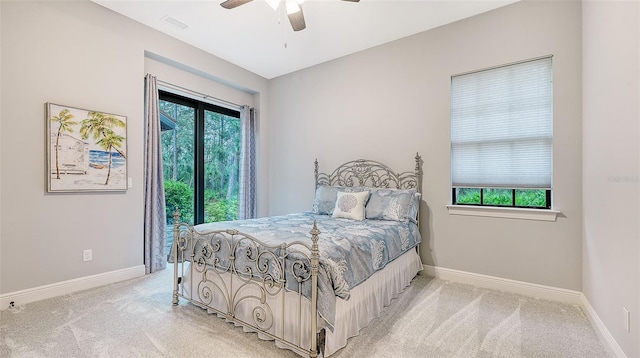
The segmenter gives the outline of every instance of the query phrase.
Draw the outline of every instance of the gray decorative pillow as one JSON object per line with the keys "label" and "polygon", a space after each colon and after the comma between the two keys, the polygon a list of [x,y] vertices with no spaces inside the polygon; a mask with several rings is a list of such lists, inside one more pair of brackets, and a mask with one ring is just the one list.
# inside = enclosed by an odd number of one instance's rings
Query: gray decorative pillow
{"label": "gray decorative pillow", "polygon": [[327,215],[332,215],[336,204],[337,196],[338,191],[349,192],[356,192],[363,191],[362,187],[353,187],[331,186],[319,186],[316,190],[315,198],[312,209],[312,213],[316,214]]}
{"label": "gray decorative pillow", "polygon": [[373,188],[368,202],[366,206],[366,218],[377,220],[388,220],[406,222],[409,220],[411,207],[414,202],[415,190]]}
{"label": "gray decorative pillow", "polygon": [[339,191],[337,194],[337,198],[334,210],[332,216],[339,218],[344,218],[356,220],[364,220],[365,216],[365,204],[369,195],[369,191],[355,192],[349,192]]}
{"label": "gray decorative pillow", "polygon": [[413,196],[409,210],[408,217],[409,221],[413,222],[413,223],[417,224],[418,214],[420,204],[421,194],[422,193],[415,192]]}

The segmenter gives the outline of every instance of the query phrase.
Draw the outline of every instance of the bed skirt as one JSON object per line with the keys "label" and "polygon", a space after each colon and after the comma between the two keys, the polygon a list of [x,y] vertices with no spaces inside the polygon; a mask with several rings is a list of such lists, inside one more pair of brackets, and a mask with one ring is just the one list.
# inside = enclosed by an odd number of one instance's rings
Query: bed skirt
{"label": "bed skirt", "polygon": [[[415,249],[409,251],[388,264],[384,269],[377,272],[364,282],[350,290],[351,295],[349,300],[337,299],[335,323],[333,330],[328,329],[325,320],[319,317],[318,330],[325,330],[324,357],[330,356],[341,348],[346,346],[348,338],[359,335],[360,330],[369,325],[374,319],[379,317],[385,307],[391,304],[391,300],[397,297],[405,288],[409,286],[412,280],[423,267],[419,256]],[[301,297],[296,293],[286,292],[287,305],[274,305],[273,321],[267,323],[272,327],[267,332],[284,330],[289,342],[299,342],[302,347],[310,348],[310,332],[302,330],[299,327],[310,327],[309,317],[298,312],[310,312],[310,300]],[[237,317],[251,323],[254,313],[250,304],[245,307],[241,304],[236,309]],[[194,277],[184,277],[182,284],[183,292],[197,296],[197,291],[192,292],[189,281],[199,282],[201,278],[196,271]],[[245,332],[256,332],[261,339],[270,340],[271,338],[252,328],[236,323],[236,325],[241,326]],[[217,300],[215,294],[210,305],[224,311],[225,300]],[[276,345],[281,348],[288,349],[287,345],[276,341]],[[286,322],[281,322],[277,317],[287,317]],[[209,313],[217,313],[210,309]],[[225,317],[219,314],[221,318]]]}

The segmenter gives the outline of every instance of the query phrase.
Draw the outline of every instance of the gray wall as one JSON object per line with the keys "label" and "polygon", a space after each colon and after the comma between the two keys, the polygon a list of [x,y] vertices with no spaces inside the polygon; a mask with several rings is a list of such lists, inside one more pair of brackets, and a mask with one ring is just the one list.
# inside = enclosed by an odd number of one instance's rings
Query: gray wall
{"label": "gray wall", "polygon": [[[199,91],[215,88],[215,96],[234,101],[247,101],[266,113],[267,81],[263,78],[146,27],[93,3],[86,1],[2,2],[0,3],[2,46],[1,60],[2,124],[0,152],[1,187],[0,252],[0,293],[7,293],[86,276],[134,267],[143,264],[143,122],[144,74],[150,70],[161,79],[168,78],[180,85],[190,74],[178,75],[174,70],[145,59],[145,51],[170,59],[185,72],[194,71],[227,83],[226,87],[204,81],[198,82]],[[45,102],[49,102],[124,115],[128,118],[128,174],[133,180],[133,188],[121,193],[46,194],[45,159]],[[93,249],[93,261],[82,263],[82,249]],[[265,215],[266,191],[260,187],[260,212]],[[260,184],[267,185],[266,166],[260,165]],[[267,152],[266,132],[262,137],[260,153]],[[261,119],[263,125],[269,122],[264,114]]]}
{"label": "gray wall", "polygon": [[[640,83],[640,2],[615,2],[585,1],[583,7],[583,236],[583,292],[611,333],[628,357],[640,357],[639,325],[640,299],[640,192],[639,188],[640,160]],[[627,334],[624,323],[623,306],[631,312],[631,332]]]}
{"label": "gray wall", "polygon": [[[344,161],[360,157],[378,160],[403,170],[413,170],[415,152],[420,152],[424,161],[423,197],[426,204],[421,213],[423,242],[421,252],[425,264],[581,291],[581,2],[525,2],[518,3],[336,60],[271,80],[269,86],[272,124],[270,128],[272,143],[269,159],[271,168],[270,195],[270,213],[276,214],[310,209],[313,198],[313,161],[317,156],[321,168],[332,168]],[[555,222],[548,222],[449,215],[445,206],[450,202],[450,75],[550,54],[553,55],[554,79],[554,207],[564,214]]]}

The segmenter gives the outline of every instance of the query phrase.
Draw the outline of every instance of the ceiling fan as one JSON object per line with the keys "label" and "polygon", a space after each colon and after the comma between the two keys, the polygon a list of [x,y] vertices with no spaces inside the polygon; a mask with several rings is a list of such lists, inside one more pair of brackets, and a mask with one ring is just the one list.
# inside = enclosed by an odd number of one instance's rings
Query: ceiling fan
{"label": "ceiling fan", "polygon": [[[303,0],[265,0],[276,12],[281,2],[284,1],[288,18],[291,25],[294,31],[299,31],[305,29],[306,25],[303,14],[302,7]],[[234,8],[252,1],[253,0],[226,0],[220,4],[223,8],[230,9]],[[358,2],[361,0],[344,0],[342,1]]]}

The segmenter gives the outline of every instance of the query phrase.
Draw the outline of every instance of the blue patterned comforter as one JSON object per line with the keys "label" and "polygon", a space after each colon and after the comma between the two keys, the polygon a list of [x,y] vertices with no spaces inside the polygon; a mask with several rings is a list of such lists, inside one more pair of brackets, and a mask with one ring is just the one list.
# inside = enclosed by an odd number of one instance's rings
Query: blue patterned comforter
{"label": "blue patterned comforter", "polygon": [[[346,219],[334,218],[328,215],[320,215],[306,212],[302,213],[247,220],[202,224],[195,227],[196,232],[203,233],[210,230],[233,229],[252,236],[270,245],[278,245],[284,242],[302,241],[311,246],[311,237],[309,233],[315,220],[320,231],[319,240],[320,261],[318,285],[318,312],[332,328],[334,323],[336,298],[349,299],[350,289],[365,281],[369,277],[405,252],[414,248],[422,241],[418,228],[414,223],[382,220],[369,220],[357,221]],[[310,298],[310,282],[303,286],[303,294]]]}

